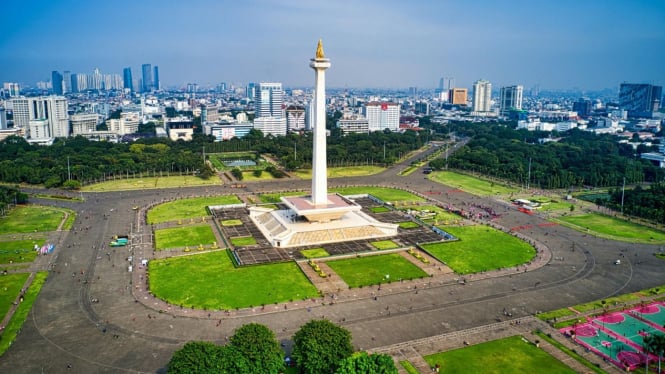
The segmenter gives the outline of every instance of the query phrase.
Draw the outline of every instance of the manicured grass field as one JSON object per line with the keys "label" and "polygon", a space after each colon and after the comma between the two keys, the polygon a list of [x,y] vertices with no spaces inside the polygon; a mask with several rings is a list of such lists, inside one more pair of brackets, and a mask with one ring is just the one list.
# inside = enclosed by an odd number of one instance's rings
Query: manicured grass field
{"label": "manicured grass field", "polygon": [[206,245],[216,242],[216,239],[209,225],[199,225],[195,226],[179,227],[155,230],[155,245],[157,250],[172,248],[176,248],[188,246],[197,246],[201,244]]}
{"label": "manicured grass field", "polygon": [[589,231],[600,234],[602,236],[610,237],[614,239],[632,242],[661,243],[665,243],[665,232],[623,220],[599,214],[592,213],[583,215],[563,216],[556,218],[565,225],[576,229],[583,232]]}
{"label": "manicured grass field", "polygon": [[441,171],[437,172],[434,172],[428,175],[428,178],[439,183],[458,188],[473,195],[486,196],[501,194],[513,193],[518,191],[517,189],[464,174],[448,171]]}
{"label": "manicured grass field", "polygon": [[514,336],[502,339],[427,356],[423,358],[432,366],[440,364],[442,373],[477,373],[492,374],[515,373],[572,374],[576,372],[534,345],[523,341],[521,336]]}
{"label": "manicured grass field", "polygon": [[411,362],[407,360],[404,360],[399,362],[399,364],[406,370],[408,374],[420,374],[419,372]]}
{"label": "manicured grass field", "polygon": [[303,250],[300,251],[303,256],[308,259],[315,258],[327,257],[330,256],[328,252],[325,249],[321,248],[315,248],[311,249],[307,249]]}
{"label": "manicured grass field", "polygon": [[285,196],[300,196],[307,195],[309,192],[301,191],[288,191],[290,192],[274,193],[265,193],[259,195],[259,199],[261,203],[277,203],[281,202],[280,197]]}
{"label": "manicured grass field", "polygon": [[370,194],[380,199],[385,202],[392,202],[417,201],[424,201],[424,199],[420,197],[403,190],[383,187],[359,186],[353,186],[355,187],[337,188],[332,190],[343,195]]}
{"label": "manicured grass field", "polygon": [[553,199],[548,197],[542,196],[531,196],[527,197],[517,197],[541,203],[541,206],[536,210],[541,211],[569,211],[572,204],[572,202],[568,202],[562,199]]}
{"label": "manicured grass field", "polygon": [[384,250],[398,248],[400,247],[394,242],[390,240],[382,240],[384,241],[371,242],[370,244],[379,250]]}
{"label": "manicured grass field", "polygon": [[410,229],[420,227],[418,224],[412,221],[405,221],[399,223],[399,227],[405,229]]}
{"label": "manicured grass field", "polygon": [[[366,165],[364,166],[333,167],[327,167],[327,174],[328,178],[352,177],[359,176],[364,176],[376,174],[381,172],[386,169],[382,167],[370,165]],[[295,172],[296,176],[303,179],[312,179],[312,169],[300,169]]]}
{"label": "manicured grass field", "polygon": [[473,226],[449,227],[442,228],[446,231],[460,239],[459,241],[429,244],[422,247],[439,260],[444,262],[458,274],[466,274],[519,265],[530,261],[535,255],[535,249],[526,243],[510,235],[484,225],[477,225]]}
{"label": "manicured grass field", "polygon": [[374,207],[370,207],[372,208],[368,209],[374,213],[380,213],[389,212],[390,210],[390,209],[384,206],[378,206]]}
{"label": "manicured grass field", "polygon": [[265,171],[263,172],[262,173],[260,177],[256,177],[253,173],[253,171],[244,171],[242,172],[243,178],[242,182],[262,181],[275,179],[270,173]]}
{"label": "manicured grass field", "polygon": [[463,218],[460,216],[433,205],[421,205],[417,206],[412,206],[400,207],[400,209],[407,209],[416,210],[420,212],[426,211],[435,213],[434,217],[426,218],[420,218],[425,222],[429,224],[439,225],[443,225],[456,224]]}
{"label": "manicured grass field", "polygon": [[274,303],[317,297],[318,292],[294,262],[279,263],[235,268],[225,250],[200,254],[150,261],[149,268],[151,291],[158,297],[176,305],[212,310],[240,308],[265,304],[267,308]]}
{"label": "manicured grass field", "polygon": [[29,273],[17,273],[0,276],[0,320],[2,320],[11,307],[13,302],[19,294],[21,288],[29,277]]}
{"label": "manicured grass field", "polygon": [[194,186],[221,185],[220,179],[215,176],[208,179],[204,179],[194,176],[188,175],[186,176],[179,176],[149,177],[145,176],[141,178],[120,179],[83,186],[81,190],[85,192],[119,191],[120,190],[137,190],[148,189],[167,188],[190,187]]}
{"label": "manicured grass field", "polygon": [[7,215],[0,218],[0,234],[39,232],[55,231],[65,216],[65,212],[62,209],[36,205],[21,205],[11,209]]}
{"label": "manicured grass field", "polygon": [[332,269],[351,287],[359,287],[382,283],[386,283],[390,281],[406,280],[420,278],[427,276],[425,272],[405,259],[397,253],[391,254],[353,258],[330,261],[325,263]]}
{"label": "manicured grass field", "polygon": [[46,241],[42,239],[37,240],[23,240],[0,242],[0,264],[8,264],[11,260],[13,263],[32,262],[37,257],[37,253],[34,249],[35,244],[41,247]]}
{"label": "manicured grass field", "polygon": [[48,272],[45,271],[37,273],[31,285],[24,295],[24,300],[18,307],[13,316],[5,328],[0,338],[0,356],[7,350],[16,337],[18,330],[20,330],[38,294],[48,275]]}
{"label": "manicured grass field", "polygon": [[231,219],[227,220],[221,221],[222,226],[238,226],[242,225],[242,221],[238,219]]}
{"label": "manicured grass field", "polygon": [[256,239],[250,236],[245,236],[247,237],[241,237],[231,238],[231,244],[236,247],[248,246],[257,244]]}
{"label": "manicured grass field", "polygon": [[62,227],[62,230],[70,230],[72,227],[76,218],[76,212],[72,210],[64,208],[58,208],[68,213],[67,218],[65,222]]}
{"label": "manicured grass field", "polygon": [[177,200],[158,205],[148,211],[147,216],[147,223],[152,224],[166,222],[182,219],[197,218],[207,216],[206,206],[222,205],[231,204],[236,204],[241,202],[237,196],[233,195],[223,195],[225,196],[205,197],[201,197]]}

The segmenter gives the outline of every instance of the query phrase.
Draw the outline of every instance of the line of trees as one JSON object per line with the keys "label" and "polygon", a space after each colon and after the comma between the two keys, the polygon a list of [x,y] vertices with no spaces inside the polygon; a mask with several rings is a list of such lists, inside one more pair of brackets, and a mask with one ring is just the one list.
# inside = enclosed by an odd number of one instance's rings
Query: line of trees
{"label": "line of trees", "polygon": [[[275,374],[283,372],[285,364],[284,354],[270,329],[260,324],[250,323],[239,328],[229,340],[227,345],[221,346],[208,342],[188,342],[172,356],[167,369],[170,374],[208,373],[229,374],[252,374],[256,373]],[[293,336],[294,345],[292,355],[296,365],[302,374],[358,374],[363,373],[394,374],[398,372],[391,357],[383,354],[370,354],[359,352],[354,354],[349,331],[326,320],[312,320],[301,327]]]}
{"label": "line of trees", "polygon": [[647,189],[637,185],[634,189],[628,189],[624,191],[620,188],[609,190],[609,199],[605,199],[599,198],[595,200],[596,204],[608,207],[617,211],[623,210],[625,214],[642,218],[661,223],[665,223],[665,183],[658,183],[650,185]]}
{"label": "line of trees", "polygon": [[[633,184],[647,182],[655,182],[663,180],[664,173],[662,169],[640,158],[630,144],[619,144],[615,135],[600,135],[575,129],[563,135],[512,129],[504,124],[489,124],[457,123],[451,126],[457,134],[473,138],[466,145],[449,157],[447,167],[476,172],[504,179],[518,184],[547,189],[567,188],[584,186],[605,187],[621,185],[625,176],[626,183]],[[436,169],[441,169],[446,166],[446,161],[441,159],[431,161],[430,166]],[[552,136],[561,138],[556,141],[540,143],[538,139],[546,139]]]}
{"label": "line of trees", "polygon": [[10,186],[0,185],[0,215],[4,216],[7,212],[9,207],[13,205],[19,204],[23,204],[27,203],[28,197],[27,193],[22,193],[17,186]]}

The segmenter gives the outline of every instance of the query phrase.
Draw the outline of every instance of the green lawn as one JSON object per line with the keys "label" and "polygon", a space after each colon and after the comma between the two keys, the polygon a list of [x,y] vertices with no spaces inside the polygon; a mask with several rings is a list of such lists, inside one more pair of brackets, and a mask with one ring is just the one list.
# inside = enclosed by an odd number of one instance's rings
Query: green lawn
{"label": "green lawn", "polygon": [[260,177],[256,177],[253,173],[253,171],[244,171],[242,172],[243,178],[242,182],[262,181],[275,179],[269,172],[263,171]]}
{"label": "green lawn", "polygon": [[76,218],[76,212],[72,210],[64,208],[58,208],[60,209],[67,212],[68,214],[67,218],[64,224],[63,225],[62,230],[70,230],[72,227]]}
{"label": "green lawn", "polygon": [[402,190],[383,187],[359,186],[353,187],[331,189],[343,195],[370,194],[380,199],[385,202],[421,201],[424,201],[424,199],[409,192]]}
{"label": "green lawn", "polygon": [[251,236],[247,236],[245,237],[239,237],[231,238],[231,244],[236,247],[248,246],[257,244],[256,239]]}
{"label": "green lawn", "polygon": [[426,356],[423,357],[432,367],[436,364],[441,365],[441,373],[481,373],[485,374],[522,373],[541,373],[546,374],[572,373],[576,372],[531,343],[524,342],[521,336],[514,336],[502,339]]}
{"label": "green lawn", "polygon": [[510,187],[464,174],[448,171],[438,171],[427,175],[430,180],[460,189],[471,194],[481,196],[487,196],[501,194],[513,193],[518,191],[518,189]]}
{"label": "green lawn", "polygon": [[179,227],[155,230],[155,245],[157,250],[172,248],[176,248],[188,246],[208,245],[216,242],[216,239],[209,225],[198,225],[194,226]]}
{"label": "green lawn", "polygon": [[315,248],[311,249],[307,249],[303,250],[300,251],[303,256],[308,259],[315,258],[327,257],[330,256],[328,252],[325,249],[321,248]]}
{"label": "green lawn", "polygon": [[[379,173],[386,170],[382,167],[370,165],[366,165],[364,166],[331,167],[327,167],[327,174],[328,178],[354,177],[357,176],[365,176]],[[312,179],[312,169],[298,169],[294,174],[298,177],[304,179]]]}
{"label": "green lawn", "polygon": [[404,360],[399,362],[399,364],[406,370],[408,374],[420,374],[419,372],[411,362],[407,360]]}
{"label": "green lawn", "polygon": [[277,203],[281,202],[280,197],[285,196],[303,196],[309,193],[305,191],[288,191],[290,192],[274,193],[265,193],[259,195],[259,199],[261,203]]}
{"label": "green lawn", "polygon": [[31,285],[26,292],[24,296],[24,301],[20,303],[16,311],[3,332],[0,336],[0,355],[2,355],[9,347],[15,338],[18,332],[21,328],[38,294],[48,275],[48,272],[45,271],[37,273]]}
{"label": "green lawn", "polygon": [[318,292],[294,262],[279,263],[235,268],[225,250],[200,254],[150,261],[149,266],[151,291],[158,297],[176,305],[212,310],[238,308],[265,305],[292,300],[299,300],[318,296]]}
{"label": "green lawn", "polygon": [[221,183],[220,179],[215,176],[208,179],[203,179],[196,176],[189,175],[177,176],[150,177],[145,174],[140,179],[136,173],[136,178],[122,179],[113,180],[84,186],[80,189],[83,191],[94,192],[130,190],[157,189],[158,188],[173,188],[199,186],[220,185]]}
{"label": "green lawn", "polygon": [[407,280],[425,277],[427,274],[397,253],[383,255],[360,257],[329,261],[325,263],[332,269],[351,287],[358,287],[365,286],[403,279]]}
{"label": "green lawn", "polygon": [[19,294],[22,287],[29,276],[29,273],[17,273],[0,276],[0,320],[2,320],[11,307],[13,302]]}
{"label": "green lawn", "polygon": [[379,250],[385,250],[390,249],[399,248],[398,244],[390,240],[385,240],[381,241],[371,242],[370,244]]}
{"label": "green lawn", "polygon": [[7,264],[11,262],[15,263],[28,262],[32,262],[37,256],[37,252],[33,249],[36,243],[40,248],[46,241],[40,238],[39,240],[23,240],[0,242],[0,264]]}
{"label": "green lawn", "polygon": [[403,229],[410,229],[419,227],[421,226],[412,221],[405,221],[399,223],[399,227]]}
{"label": "green lawn", "polygon": [[237,219],[231,219],[227,220],[221,221],[222,226],[240,226],[243,224],[241,220]]}
{"label": "green lawn", "polygon": [[563,216],[558,217],[556,221],[560,221],[565,225],[576,229],[583,232],[591,232],[614,239],[632,242],[657,243],[665,243],[665,232],[623,220],[599,214],[592,213],[583,215]]}
{"label": "green lawn", "polygon": [[458,274],[467,274],[519,265],[530,261],[536,254],[535,249],[526,243],[510,235],[484,225],[477,225],[473,226],[449,227],[441,228],[460,239],[459,241],[428,244],[422,246],[432,255],[445,263]]}
{"label": "green lawn", "polygon": [[375,207],[371,207],[369,210],[374,213],[380,213],[389,212],[390,210],[390,209],[384,206],[377,206]]}
{"label": "green lawn", "polygon": [[57,208],[35,205],[20,205],[10,210],[6,216],[0,218],[0,234],[42,232],[55,231],[65,216],[64,210]]}
{"label": "green lawn", "polygon": [[570,206],[573,205],[572,202],[561,199],[559,200],[544,196],[533,196],[521,197],[517,196],[516,198],[521,198],[540,203],[541,205],[538,209],[538,211],[570,211]]}
{"label": "green lawn", "polygon": [[147,216],[148,223],[151,224],[166,222],[182,219],[197,218],[207,216],[206,206],[233,204],[241,203],[240,199],[234,195],[223,195],[225,196],[205,197],[201,197],[177,200],[158,205],[148,211]]}

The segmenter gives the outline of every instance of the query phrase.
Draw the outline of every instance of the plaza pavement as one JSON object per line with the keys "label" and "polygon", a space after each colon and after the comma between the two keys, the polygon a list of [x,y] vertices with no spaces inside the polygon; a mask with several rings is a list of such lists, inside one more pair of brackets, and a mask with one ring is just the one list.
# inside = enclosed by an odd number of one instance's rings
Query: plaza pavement
{"label": "plaza pavement", "polygon": [[[521,228],[520,233],[547,247],[547,252],[526,270],[508,269],[465,277],[467,284],[460,284],[451,273],[415,281],[350,290],[316,299],[228,312],[191,310],[170,306],[146,294],[145,284],[132,278],[141,272],[127,272],[129,251],[125,248],[107,248],[112,235],[134,233],[135,245],[132,254],[136,261],[152,252],[150,233],[136,231],[142,219],[132,206],[146,206],[170,199],[191,196],[243,193],[309,188],[310,181],[290,180],[247,184],[244,189],[233,189],[226,186],[99,193],[84,193],[85,201],[81,203],[34,199],[38,203],[68,207],[79,212],[72,231],[63,233],[58,248],[50,258],[50,275],[13,346],[0,359],[0,372],[23,373],[46,372],[51,373],[162,372],[173,352],[189,340],[207,340],[224,343],[237,327],[250,322],[262,323],[271,328],[281,340],[286,340],[306,322],[315,318],[326,318],[351,330],[356,349],[389,350],[396,345],[417,351],[423,342],[432,341],[430,351],[460,344],[456,337],[469,333],[468,342],[492,339],[503,330],[528,334],[531,324],[542,325],[528,317],[536,313],[661,285],[665,264],[651,256],[657,246],[616,242],[590,236],[559,226],[549,226],[541,216],[522,214],[505,202],[472,196],[427,180],[419,171],[407,176],[395,176],[401,166],[395,166],[380,174],[367,177],[329,180],[330,186],[367,184],[406,188],[457,207],[478,204],[490,207],[502,215],[495,223],[507,228]],[[529,320],[517,329],[506,320]],[[625,250],[622,265],[613,265],[621,250]],[[440,195],[427,195],[431,191],[441,191]]]}

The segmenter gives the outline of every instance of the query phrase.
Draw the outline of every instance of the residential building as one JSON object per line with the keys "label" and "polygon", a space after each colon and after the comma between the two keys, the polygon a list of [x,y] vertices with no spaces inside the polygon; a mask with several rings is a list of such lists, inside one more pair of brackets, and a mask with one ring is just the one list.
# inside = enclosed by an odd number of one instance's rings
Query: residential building
{"label": "residential building", "polygon": [[467,105],[468,95],[468,90],[465,88],[451,88],[449,91],[448,99],[450,104],[457,105],[462,105],[466,106]]}
{"label": "residential building", "polygon": [[590,117],[592,112],[592,101],[586,98],[580,98],[579,100],[573,103],[573,110],[577,113],[579,117],[586,118]]}
{"label": "residential building", "polygon": [[[45,138],[66,137],[70,134],[67,102],[66,98],[59,96],[40,96],[27,98],[23,97],[11,99],[13,109],[14,121],[14,127],[24,129],[27,138]],[[32,127],[39,133],[31,134]],[[39,122],[43,120],[47,122]]]}
{"label": "residential building", "polygon": [[481,79],[475,82],[473,86],[473,112],[489,112],[491,109],[491,97],[492,85],[489,81]]}
{"label": "residential building", "polygon": [[252,100],[255,98],[256,94],[256,84],[252,82],[249,82],[246,88],[246,96],[247,98]]}
{"label": "residential building", "polygon": [[368,130],[372,132],[375,131],[383,131],[387,129],[391,131],[399,131],[399,123],[400,105],[393,102],[380,102],[374,101],[367,103],[364,107],[364,115],[368,122]]}
{"label": "residential building", "polygon": [[657,86],[649,84],[639,84],[623,83],[620,85],[619,96],[619,105],[620,109],[626,110],[629,117],[651,117],[653,112],[657,112],[660,107],[660,102],[662,95],[662,86]]}
{"label": "residential building", "polygon": [[72,75],[70,71],[64,71],[63,74],[63,85],[62,83],[63,89],[63,93],[68,93],[72,92],[71,79]]}
{"label": "residential building", "polygon": [[8,127],[8,123],[7,119],[6,112],[5,108],[0,107],[0,130],[6,130]]}
{"label": "residential building", "polygon": [[6,82],[3,84],[3,88],[6,92],[9,97],[16,97],[20,95],[20,87],[18,83],[10,82]]}
{"label": "residential building", "polygon": [[510,86],[502,87],[500,93],[500,116],[507,116],[511,110],[522,110],[523,86],[519,85]]}

